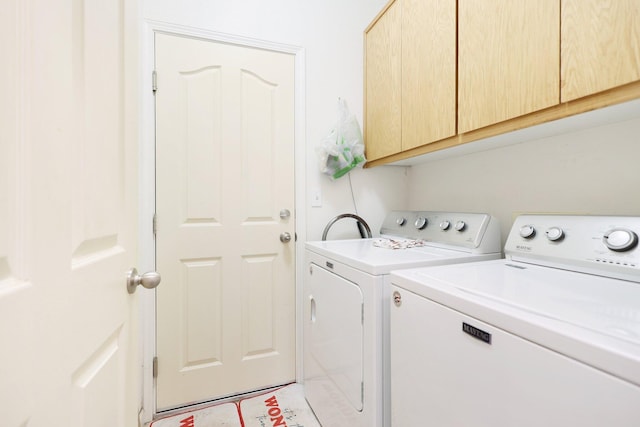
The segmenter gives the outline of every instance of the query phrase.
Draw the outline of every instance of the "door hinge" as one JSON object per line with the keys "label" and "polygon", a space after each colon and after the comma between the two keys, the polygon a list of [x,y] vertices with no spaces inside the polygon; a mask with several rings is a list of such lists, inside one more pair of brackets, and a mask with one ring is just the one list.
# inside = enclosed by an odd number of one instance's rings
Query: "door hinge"
{"label": "door hinge", "polygon": [[157,231],[157,215],[158,214],[154,213],[152,223],[152,230],[154,238],[156,237]]}
{"label": "door hinge", "polygon": [[157,356],[153,358],[152,369],[152,375],[154,379],[156,379],[158,374],[158,358]]}
{"label": "door hinge", "polygon": [[152,90],[154,94],[156,93],[157,89],[157,74],[156,70],[153,70],[152,73]]}

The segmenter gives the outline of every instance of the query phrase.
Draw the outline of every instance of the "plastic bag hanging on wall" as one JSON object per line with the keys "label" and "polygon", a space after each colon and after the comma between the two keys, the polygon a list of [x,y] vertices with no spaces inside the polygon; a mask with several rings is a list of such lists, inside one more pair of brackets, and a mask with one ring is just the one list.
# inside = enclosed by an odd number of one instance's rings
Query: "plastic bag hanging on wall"
{"label": "plastic bag hanging on wall", "polygon": [[316,149],[319,160],[320,171],[335,180],[343,176],[356,167],[361,167],[365,164],[366,160],[364,153],[364,144],[361,130],[356,118],[349,112],[346,101],[340,98],[338,100],[338,120],[334,127],[323,140],[320,146]]}

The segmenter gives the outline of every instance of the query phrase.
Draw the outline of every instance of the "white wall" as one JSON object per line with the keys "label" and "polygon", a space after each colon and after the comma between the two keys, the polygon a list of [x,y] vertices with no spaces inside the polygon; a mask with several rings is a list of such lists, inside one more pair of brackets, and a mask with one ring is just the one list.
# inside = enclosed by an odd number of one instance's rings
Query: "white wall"
{"label": "white wall", "polygon": [[[303,47],[306,59],[305,116],[306,139],[297,143],[306,146],[306,173],[304,185],[307,189],[306,236],[308,240],[318,240],[326,223],[336,214],[354,211],[348,179],[344,177],[334,182],[319,172],[315,148],[335,123],[338,96],[345,99],[362,126],[363,108],[363,31],[385,4],[387,0],[324,0],[320,1],[280,0],[263,1],[257,0],[143,0],[143,19],[181,25],[260,40]],[[358,213],[368,221],[373,230],[378,231],[386,210],[407,208],[405,169],[395,166],[352,171],[352,181]],[[347,237],[342,228],[348,228],[352,236],[356,236],[354,224],[341,221],[331,230],[330,238]],[[311,208],[309,192],[321,190],[323,206]]]}
{"label": "white wall", "polygon": [[430,161],[411,167],[409,171],[410,209],[451,210],[486,212],[500,219],[504,242],[510,229],[514,216],[521,213],[563,213],[617,215],[640,215],[640,118],[576,131],[476,153]]}
{"label": "white wall", "polygon": [[[640,132],[640,122],[633,120],[628,122],[538,139],[507,147],[425,162],[411,167],[387,166],[352,171],[351,180],[358,213],[366,219],[374,232],[378,231],[384,215],[390,209],[456,210],[489,212],[501,220],[504,238],[509,231],[514,215],[523,212],[567,212],[599,214],[640,214],[640,198],[636,197],[640,188],[640,146],[633,140]],[[315,148],[335,123],[337,98],[344,98],[362,126],[363,108],[363,31],[385,4],[387,0],[325,0],[319,1],[277,0],[143,0],[143,17],[147,20],[159,21],[305,48],[305,71],[304,140],[296,142],[306,148],[304,185],[307,191],[306,213],[306,232],[307,240],[318,240],[326,223],[338,213],[355,212],[348,176],[334,181],[319,173]],[[329,238],[356,237],[355,226],[349,221],[341,221],[332,228]],[[322,207],[311,207],[311,194],[319,190],[322,196]]]}

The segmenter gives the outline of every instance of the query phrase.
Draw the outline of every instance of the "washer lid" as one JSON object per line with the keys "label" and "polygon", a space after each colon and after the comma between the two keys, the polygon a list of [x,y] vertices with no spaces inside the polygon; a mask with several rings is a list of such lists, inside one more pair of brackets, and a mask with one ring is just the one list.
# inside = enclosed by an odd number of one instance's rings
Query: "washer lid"
{"label": "washer lid", "polygon": [[466,293],[523,310],[529,313],[586,328],[608,335],[640,344],[640,285],[631,282],[527,264],[501,260],[493,263],[471,264],[464,267],[450,268],[444,267],[431,269],[415,270],[405,275],[425,284],[429,284],[435,281],[455,288]]}
{"label": "washer lid", "polygon": [[460,265],[417,269],[394,272],[391,276],[391,283],[530,340],[625,377],[630,376],[640,385],[640,287],[637,283],[506,260],[497,260]]}

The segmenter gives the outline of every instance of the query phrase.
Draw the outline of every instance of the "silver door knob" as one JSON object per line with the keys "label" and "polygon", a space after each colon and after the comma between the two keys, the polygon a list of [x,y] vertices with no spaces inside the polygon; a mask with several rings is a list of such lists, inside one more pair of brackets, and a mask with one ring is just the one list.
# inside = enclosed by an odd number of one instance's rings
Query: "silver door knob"
{"label": "silver door knob", "polygon": [[145,288],[149,289],[153,289],[157,287],[161,281],[161,277],[160,274],[154,271],[147,272],[141,275],[139,275],[136,268],[133,268],[128,272],[126,281],[128,293],[133,294],[137,288],[138,285],[141,285]]}
{"label": "silver door knob", "polygon": [[291,241],[291,234],[288,232],[284,232],[280,234],[280,241],[283,243],[287,243]]}
{"label": "silver door knob", "polygon": [[284,220],[289,218],[291,214],[289,210],[287,209],[282,209],[279,213],[280,218]]}

